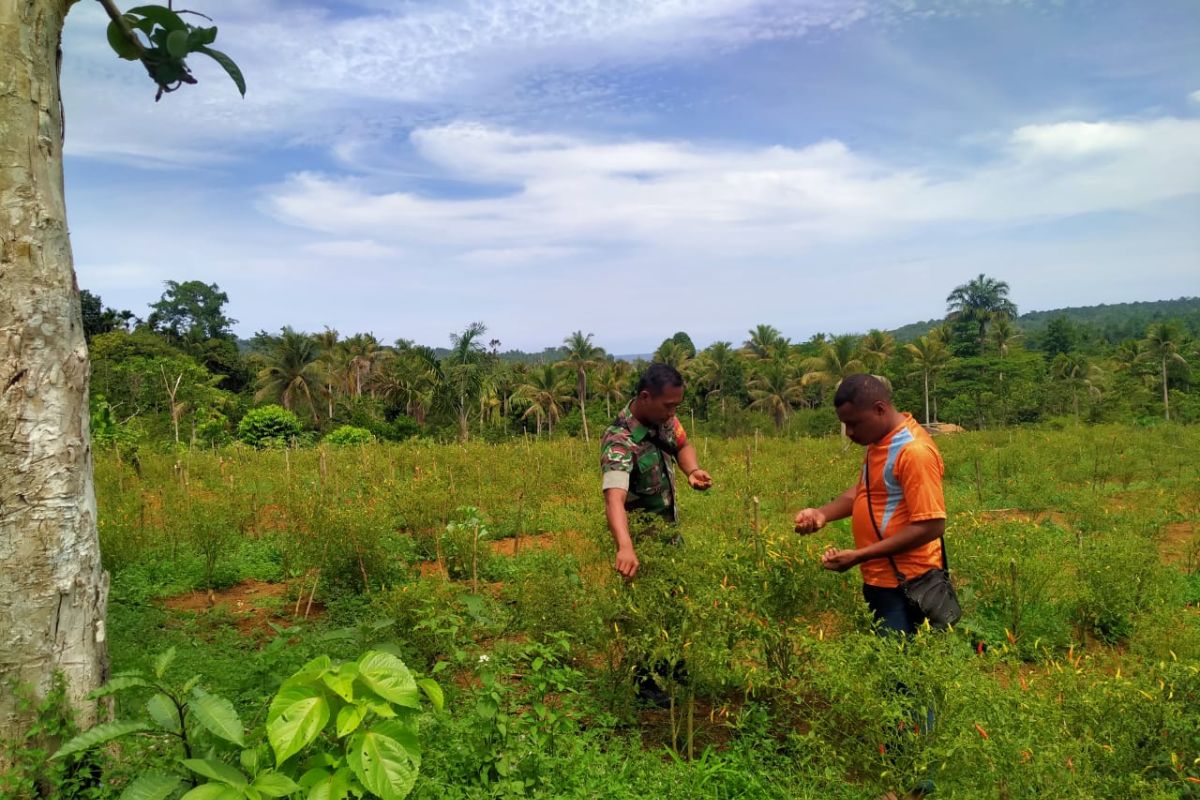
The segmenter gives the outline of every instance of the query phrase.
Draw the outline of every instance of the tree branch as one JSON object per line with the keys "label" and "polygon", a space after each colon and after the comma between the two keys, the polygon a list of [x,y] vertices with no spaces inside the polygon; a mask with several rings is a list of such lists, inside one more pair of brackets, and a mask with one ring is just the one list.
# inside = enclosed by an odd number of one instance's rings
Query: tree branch
{"label": "tree branch", "polygon": [[107,13],[110,18],[118,27],[129,41],[134,45],[141,56],[144,57],[146,51],[144,46],[138,38],[120,10],[115,4],[114,0],[98,0]]}

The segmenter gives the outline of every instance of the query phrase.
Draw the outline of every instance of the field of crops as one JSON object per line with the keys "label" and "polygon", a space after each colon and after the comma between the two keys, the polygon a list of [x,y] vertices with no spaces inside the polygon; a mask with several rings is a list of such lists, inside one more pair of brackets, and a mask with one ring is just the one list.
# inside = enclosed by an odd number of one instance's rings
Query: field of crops
{"label": "field of crops", "polygon": [[[790,532],[794,510],[826,500],[850,484],[862,451],[837,439],[694,439],[716,487],[682,495],[682,549],[647,540],[639,550],[644,572],[628,586],[612,570],[593,444],[575,440],[463,446],[416,443],[258,452],[246,449],[97,460],[101,543],[113,579],[108,630],[115,670],[145,667],[156,653],[175,646],[174,674],[201,674],[207,690],[231,699],[251,734],[265,725],[267,702],[287,676],[321,653],[344,660],[381,645],[399,654],[414,672],[438,681],[446,707],[423,712],[417,798],[868,798],[932,779],[938,796],[973,798],[1200,798],[1200,429],[1164,426],[1153,428],[1099,427],[971,433],[938,439],[946,462],[949,553],[966,614],[958,631],[923,635],[906,645],[871,635],[856,570],[839,576],[820,569],[819,554],[828,543],[850,540],[845,521],[805,539]],[[631,678],[638,664],[686,664],[666,672],[673,703],[666,709],[638,707]],[[110,755],[113,784],[177,754],[143,738]],[[118,716],[136,716],[143,697],[118,701]],[[931,707],[937,715],[933,730],[911,730]]]}

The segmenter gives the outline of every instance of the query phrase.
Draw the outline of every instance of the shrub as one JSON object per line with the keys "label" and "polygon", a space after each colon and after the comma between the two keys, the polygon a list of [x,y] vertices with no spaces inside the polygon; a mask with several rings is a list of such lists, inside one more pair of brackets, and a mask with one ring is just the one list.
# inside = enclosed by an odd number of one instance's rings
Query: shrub
{"label": "shrub", "polygon": [[324,441],[333,445],[358,445],[369,444],[375,441],[375,435],[367,429],[350,425],[342,425],[325,436]]}
{"label": "shrub", "polygon": [[257,448],[287,446],[301,434],[301,424],[299,418],[292,412],[277,405],[268,405],[250,410],[242,419],[238,426],[238,439]]}

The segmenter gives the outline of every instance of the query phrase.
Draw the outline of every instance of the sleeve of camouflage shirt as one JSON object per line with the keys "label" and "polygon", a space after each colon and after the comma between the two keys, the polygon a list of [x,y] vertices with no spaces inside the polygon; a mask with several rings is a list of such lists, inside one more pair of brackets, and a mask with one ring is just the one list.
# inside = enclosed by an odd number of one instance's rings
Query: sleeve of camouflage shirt
{"label": "sleeve of camouflage shirt", "polygon": [[628,491],[633,467],[633,446],[628,431],[609,429],[604,435],[601,446],[602,489],[620,489]]}

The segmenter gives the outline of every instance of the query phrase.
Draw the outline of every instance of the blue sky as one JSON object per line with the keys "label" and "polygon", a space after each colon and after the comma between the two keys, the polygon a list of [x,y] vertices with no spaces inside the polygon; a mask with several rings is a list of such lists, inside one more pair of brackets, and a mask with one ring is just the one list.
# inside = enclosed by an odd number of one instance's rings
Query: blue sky
{"label": "blue sky", "polygon": [[108,52],[99,4],[78,4],[67,20],[63,82],[67,121],[67,198],[79,285],[143,316],[168,279],[213,281],[228,293],[237,331],[332,328],[439,345],[471,321],[482,320],[506,348],[541,349],[580,328],[612,352],[646,352],[680,328],[702,345],[722,339],[740,343],[754,324],[771,323],[793,338],[890,326],[941,316],[949,290],[980,272],[1008,281],[1021,310],[1200,295],[1200,5],[1193,0],[1052,2],[913,0],[581,0],[505,2],[386,0],[334,3],[212,0],[199,7],[221,27],[216,45],[240,62],[250,87],[244,100],[212,62],[193,64],[201,83],[153,103],[153,88],[139,69]]}

